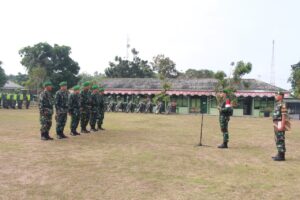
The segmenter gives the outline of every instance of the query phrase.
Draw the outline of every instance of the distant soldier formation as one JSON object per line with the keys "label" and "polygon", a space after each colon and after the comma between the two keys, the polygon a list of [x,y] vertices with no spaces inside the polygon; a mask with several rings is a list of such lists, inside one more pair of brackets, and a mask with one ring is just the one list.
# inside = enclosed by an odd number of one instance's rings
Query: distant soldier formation
{"label": "distant soldier formation", "polygon": [[[70,95],[67,89],[67,82],[62,82],[59,84],[60,88],[56,93],[54,99],[51,92],[53,86],[51,82],[46,82],[43,84],[44,88],[39,97],[39,106],[40,116],[41,130],[40,128],[41,136],[41,140],[54,140],[49,134],[52,124],[52,119],[54,112],[55,107],[56,133],[57,139],[62,139],[69,138],[65,135],[64,130],[66,124],[68,113],[71,117],[70,130],[71,130],[70,135],[74,136],[81,135],[77,130],[80,122],[81,129],[81,133],[85,133],[96,132],[100,130],[104,130],[103,126],[104,112],[104,100],[103,102],[104,89],[96,85],[91,86],[90,82],[85,82],[82,88],[78,85],[72,87],[73,91]],[[90,124],[91,129],[87,131],[87,125]]]}
{"label": "distant soldier formation", "polygon": [[26,109],[29,109],[30,103],[32,98],[28,91],[24,93],[24,92],[20,90],[14,90],[16,91],[4,92],[0,92],[0,108],[9,109],[23,109],[23,107],[24,105]]}

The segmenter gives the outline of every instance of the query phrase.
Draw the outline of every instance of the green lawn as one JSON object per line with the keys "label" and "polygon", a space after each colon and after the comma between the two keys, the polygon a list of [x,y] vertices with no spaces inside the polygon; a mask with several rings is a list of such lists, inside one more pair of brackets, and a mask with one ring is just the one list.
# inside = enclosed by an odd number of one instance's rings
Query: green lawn
{"label": "green lawn", "polygon": [[[300,121],[292,121],[293,132],[286,132],[286,143],[287,147],[286,162],[274,162],[270,157],[276,153],[271,119],[259,118],[241,118],[233,117],[230,122],[230,138],[229,149],[222,150],[215,147],[222,142],[217,116],[204,116],[203,139],[203,147],[196,146],[199,142],[201,115],[165,115],[110,113],[106,114],[104,123],[105,131],[73,137],[64,140],[40,141],[38,111],[34,109],[26,110],[6,110],[0,109],[0,199],[114,199],[118,200],[129,199],[139,200],[144,199],[232,199],[300,199]],[[55,137],[55,122],[50,134]],[[69,135],[69,124],[64,131]]]}

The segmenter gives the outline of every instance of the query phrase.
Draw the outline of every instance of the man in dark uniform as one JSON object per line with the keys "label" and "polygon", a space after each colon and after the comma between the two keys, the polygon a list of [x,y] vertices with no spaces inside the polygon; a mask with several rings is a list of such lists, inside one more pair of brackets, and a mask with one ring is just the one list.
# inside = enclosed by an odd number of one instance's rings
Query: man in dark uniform
{"label": "man in dark uniform", "polygon": [[98,98],[99,98],[98,102],[99,104],[98,108],[99,110],[97,120],[97,125],[99,130],[105,130],[102,126],[104,118],[105,109],[104,100],[104,89],[102,88],[100,88]]}
{"label": "man in dark uniform", "polygon": [[52,83],[48,81],[43,84],[44,85],[44,89],[39,96],[39,106],[40,116],[41,130],[40,128],[41,134],[41,140],[52,140],[54,139],[49,136],[49,131],[52,125],[53,105],[53,98],[51,93],[52,89]]}
{"label": "man in dark uniform", "polygon": [[88,124],[90,116],[90,97],[89,92],[90,86],[90,82],[87,82],[83,83],[83,89],[80,94],[80,110],[81,114],[80,118],[81,122],[81,132],[84,133],[91,133],[86,128]]}
{"label": "man in dark uniform", "polygon": [[98,104],[99,99],[98,94],[99,96],[98,92],[99,88],[97,85],[93,85],[92,87],[91,100],[91,104],[90,121],[91,131],[95,132],[98,130],[95,128],[98,115],[99,111],[99,102]]}
{"label": "man in dark uniform", "polygon": [[218,107],[219,111],[219,121],[221,130],[223,137],[223,143],[217,147],[220,148],[228,148],[229,135],[228,128],[228,123],[230,119],[230,115],[231,117],[233,112],[231,105],[230,106],[230,101],[227,97],[227,94],[231,91],[227,90],[222,90],[224,91],[219,94],[220,95],[221,101]]}
{"label": "man in dark uniform", "polygon": [[282,92],[277,92],[275,98],[276,102],[274,111],[273,116],[273,120],[275,136],[275,141],[278,153],[276,156],[272,157],[274,161],[285,161],[285,154],[286,150],[285,143],[285,128],[287,116],[286,111],[286,107],[284,102],[283,101],[284,93]]}
{"label": "man in dark uniform", "polygon": [[71,122],[70,126],[71,132],[70,134],[73,136],[80,135],[76,130],[78,126],[80,119],[80,87],[81,86],[77,85],[73,87],[73,91],[75,91],[71,94],[70,94],[68,102],[68,111],[71,116]]}
{"label": "man in dark uniform", "polygon": [[22,109],[23,102],[24,98],[22,91],[19,91],[17,95],[17,99],[18,109]]}
{"label": "man in dark uniform", "polygon": [[67,120],[68,108],[68,99],[67,82],[64,81],[59,84],[60,88],[61,89],[57,91],[55,96],[55,100],[56,116],[55,115],[56,123],[56,128],[57,138],[60,139],[67,138],[64,133],[64,128]]}
{"label": "man in dark uniform", "polygon": [[31,98],[31,96],[28,90],[28,93],[26,95],[26,109],[29,109]]}

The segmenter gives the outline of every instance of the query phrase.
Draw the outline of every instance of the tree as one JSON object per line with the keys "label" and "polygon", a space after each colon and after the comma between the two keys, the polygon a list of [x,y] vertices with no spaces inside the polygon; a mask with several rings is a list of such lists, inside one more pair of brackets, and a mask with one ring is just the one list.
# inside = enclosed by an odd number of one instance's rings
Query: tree
{"label": "tree", "polygon": [[12,75],[11,73],[8,77],[8,80],[10,80],[14,82],[19,84],[20,85],[25,86],[26,82],[28,81],[29,77],[27,74],[23,74],[19,72],[18,73],[17,75]]}
{"label": "tree", "polygon": [[54,86],[54,91],[59,88],[58,84],[63,81],[67,81],[70,88],[77,83],[79,79],[77,75],[80,69],[78,63],[73,60],[70,56],[71,52],[71,48],[67,46],[60,46],[56,44],[53,47],[47,43],[39,43],[31,47],[31,46],[25,47],[18,52],[22,58],[21,63],[25,67],[29,74],[31,73],[33,69],[41,67],[45,69],[46,73],[46,78],[52,82]]}
{"label": "tree", "polygon": [[215,75],[213,71],[212,70],[204,69],[199,70],[193,69],[188,69],[187,71],[186,69],[185,76],[187,78],[214,78],[214,74]]}
{"label": "tree", "polygon": [[153,61],[151,64],[153,68],[154,71],[158,72],[159,75],[161,79],[168,78],[174,78],[178,77],[179,73],[176,69],[176,65],[174,61],[173,61],[168,57],[166,57],[162,54],[160,54],[155,57],[153,57]]}
{"label": "tree", "polygon": [[3,87],[7,81],[8,80],[4,70],[1,66],[2,65],[2,61],[0,61],[0,87]]}
{"label": "tree", "polygon": [[292,91],[293,89],[293,94],[294,96],[299,98],[300,96],[300,62],[296,63],[298,64],[291,65],[292,70],[289,78],[288,81],[289,82],[291,83]]}
{"label": "tree", "polygon": [[118,56],[115,57],[114,62],[109,62],[109,67],[105,69],[105,75],[110,78],[149,78],[154,77],[154,73],[147,61],[142,59],[138,57],[138,53],[140,53],[135,49],[134,48],[130,51],[133,55],[133,60],[131,61],[122,58]]}
{"label": "tree", "polygon": [[29,79],[26,83],[25,85],[30,89],[35,89],[38,94],[41,87],[42,87],[42,83],[46,80],[47,76],[47,72],[45,68],[41,67],[35,67],[37,68],[32,68],[32,69],[29,73]]}

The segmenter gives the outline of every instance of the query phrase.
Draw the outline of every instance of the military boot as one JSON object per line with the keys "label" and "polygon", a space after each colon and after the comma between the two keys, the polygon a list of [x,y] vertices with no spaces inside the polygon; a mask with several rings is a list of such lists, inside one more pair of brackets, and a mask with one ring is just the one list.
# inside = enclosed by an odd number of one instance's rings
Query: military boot
{"label": "military boot", "polygon": [[229,142],[223,142],[222,144],[217,147],[219,148],[228,148],[227,143]]}
{"label": "military boot", "polygon": [[45,135],[48,140],[53,140],[53,138],[49,136],[49,132],[46,132]]}
{"label": "military boot", "polygon": [[80,133],[75,130],[75,132],[73,132],[77,135],[80,135]]}
{"label": "military boot", "polygon": [[102,126],[101,124],[99,127],[99,130],[105,130]]}
{"label": "military boot", "polygon": [[72,136],[76,136],[76,134],[77,136],[76,131],[72,130],[70,134]]}
{"label": "military boot", "polygon": [[45,133],[43,131],[41,134],[41,140],[48,140]]}
{"label": "military boot", "polygon": [[285,153],[283,152],[278,152],[278,154],[274,157],[271,158],[275,161],[285,161]]}
{"label": "military boot", "polygon": [[90,131],[92,132],[96,132],[97,130],[96,131],[95,126],[92,126]]}

